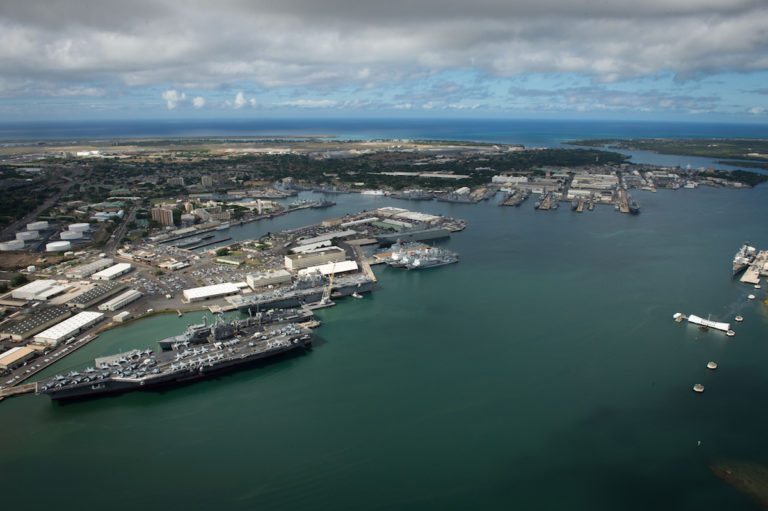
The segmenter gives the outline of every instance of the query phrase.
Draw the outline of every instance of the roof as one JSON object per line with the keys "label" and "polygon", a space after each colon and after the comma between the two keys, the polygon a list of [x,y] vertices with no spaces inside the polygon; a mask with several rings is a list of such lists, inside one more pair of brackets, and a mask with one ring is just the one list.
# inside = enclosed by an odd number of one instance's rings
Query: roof
{"label": "roof", "polygon": [[68,308],[64,306],[56,306],[40,309],[36,309],[34,314],[24,319],[5,326],[1,332],[12,335],[21,335],[56,319],[68,316],[70,312]]}
{"label": "roof", "polygon": [[15,347],[1,354],[0,355],[0,365],[7,366],[12,364],[35,352],[32,348],[24,347]]}
{"label": "roof", "polygon": [[104,313],[86,311],[78,314],[40,333],[35,336],[35,338],[58,339],[74,334],[84,327],[99,319],[104,316]]}
{"label": "roof", "polygon": [[191,300],[236,293],[240,292],[240,288],[236,285],[232,283],[223,283],[207,286],[187,289],[183,291],[183,294],[186,299]]}
{"label": "roof", "polygon": [[96,273],[92,275],[92,278],[100,278],[105,277],[107,278],[119,275],[131,269],[132,265],[129,263],[117,263],[117,264]]}
{"label": "roof", "polygon": [[358,270],[358,265],[356,261],[349,260],[333,263],[329,263],[321,265],[309,267],[298,271],[300,275],[302,275],[319,271],[322,275],[329,275],[333,273],[341,273]]}
{"label": "roof", "polygon": [[117,288],[121,288],[125,286],[118,282],[105,282],[77,296],[68,302],[68,304],[75,305],[86,305],[101,297],[109,294],[115,292]]}
{"label": "roof", "polygon": [[298,241],[298,245],[306,245],[320,242],[330,240],[337,238],[349,237],[357,234],[357,232],[353,230],[347,230],[343,231],[336,231]]}
{"label": "roof", "polygon": [[40,293],[52,287],[58,283],[54,280],[42,279],[40,280],[36,280],[13,290],[11,294],[13,298],[29,299],[26,297],[31,297]]}

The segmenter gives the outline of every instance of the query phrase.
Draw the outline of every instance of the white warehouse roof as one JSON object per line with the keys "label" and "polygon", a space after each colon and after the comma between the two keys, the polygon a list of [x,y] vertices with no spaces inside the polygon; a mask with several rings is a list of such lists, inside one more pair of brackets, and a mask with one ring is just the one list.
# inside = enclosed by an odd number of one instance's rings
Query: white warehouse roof
{"label": "white warehouse roof", "polygon": [[356,261],[349,260],[333,263],[329,263],[321,265],[309,267],[298,271],[298,275],[304,275],[320,271],[319,272],[323,275],[329,275],[333,273],[343,273],[358,270],[358,265]]}
{"label": "white warehouse roof", "polygon": [[99,272],[93,274],[90,278],[97,280],[109,280],[113,278],[121,275],[128,272],[133,266],[129,263],[118,263]]}
{"label": "white warehouse roof", "polygon": [[78,333],[81,329],[91,325],[103,317],[105,315],[100,312],[92,312],[86,311],[78,314],[36,335],[34,340],[51,341],[56,342]]}
{"label": "white warehouse roof", "polygon": [[29,283],[12,291],[11,296],[15,299],[19,299],[30,300],[37,299],[37,295],[42,293],[53,287],[58,283],[54,280],[49,280],[45,279],[43,280],[37,280]]}
{"label": "white warehouse roof", "polygon": [[239,293],[240,289],[236,284],[230,283],[222,283],[213,285],[195,288],[187,289],[182,292],[186,301],[194,301],[231,294]]}

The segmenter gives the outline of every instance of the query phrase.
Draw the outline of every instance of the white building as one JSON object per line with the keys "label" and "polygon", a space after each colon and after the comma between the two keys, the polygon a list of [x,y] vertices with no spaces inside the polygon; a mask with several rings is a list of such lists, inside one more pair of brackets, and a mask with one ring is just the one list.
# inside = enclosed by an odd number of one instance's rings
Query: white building
{"label": "white building", "polygon": [[131,263],[119,263],[96,273],[90,277],[94,280],[112,280],[131,271],[132,267]]}
{"label": "white building", "polygon": [[69,270],[65,274],[66,277],[72,279],[82,279],[88,277],[97,272],[113,265],[114,261],[110,258],[101,258],[89,263],[77,266]]}
{"label": "white building", "polygon": [[291,282],[292,278],[289,271],[280,269],[275,271],[262,273],[250,274],[246,276],[246,281],[249,286],[254,289],[271,285],[277,285]]}
{"label": "white building", "polygon": [[301,269],[333,262],[339,262],[346,259],[346,254],[343,249],[336,247],[329,247],[329,248],[304,254],[289,254],[285,256],[285,268],[291,271],[297,271]]}
{"label": "white building", "polygon": [[183,291],[183,297],[186,302],[193,302],[200,301],[236,294],[240,292],[240,288],[236,285],[231,283],[225,283],[219,284],[195,288],[187,289]]}
{"label": "white building", "polygon": [[42,280],[36,280],[14,290],[11,293],[12,298],[30,301],[33,300],[43,300],[42,295],[45,295],[49,291],[59,285],[57,281],[44,279]]}
{"label": "white building", "polygon": [[334,262],[306,268],[299,270],[298,275],[304,275],[318,272],[325,276],[333,274],[338,274],[356,271],[358,270],[358,265],[356,261],[347,260],[349,261]]}
{"label": "white building", "polygon": [[46,344],[51,346],[55,346],[68,338],[76,335],[83,330],[103,319],[105,313],[99,312],[82,312],[34,336],[35,342]]}
{"label": "white building", "polygon": [[104,303],[98,306],[98,309],[104,311],[116,311],[143,296],[141,292],[131,289]]}

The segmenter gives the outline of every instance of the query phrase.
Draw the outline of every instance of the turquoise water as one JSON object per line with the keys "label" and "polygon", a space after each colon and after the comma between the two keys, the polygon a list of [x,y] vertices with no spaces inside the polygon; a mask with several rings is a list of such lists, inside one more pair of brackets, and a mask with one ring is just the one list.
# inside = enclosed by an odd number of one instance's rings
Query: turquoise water
{"label": "turquoise water", "polygon": [[[444,244],[462,255],[461,263],[418,273],[378,268],[379,290],[362,300],[349,299],[320,313],[323,322],[316,347],[309,353],[254,369],[167,391],[139,393],[62,406],[41,397],[14,398],[0,404],[0,483],[7,508],[41,509],[106,506],[114,511],[158,508],[300,510],[591,509],[754,510],[753,502],[711,475],[706,464],[720,457],[768,463],[768,414],[762,404],[768,388],[768,314],[762,305],[745,299],[753,289],[730,280],[732,254],[746,240],[768,249],[768,186],[742,191],[706,189],[635,193],[644,210],[638,217],[617,214],[610,206],[577,215],[565,207],[553,212],[535,212],[530,201],[519,208],[401,201],[356,195],[334,197],[339,204],[328,210],[302,212],[230,230],[238,239],[353,211],[391,205],[466,218],[470,226]],[[137,346],[149,346],[158,338],[179,332],[200,315],[168,316],[140,322],[108,332],[56,368],[74,367],[97,356]],[[729,320],[738,313],[746,318],[733,339],[671,321],[676,311]],[[702,396],[690,391],[695,382],[707,386]],[[709,359],[721,364],[715,373],[704,368]]]}

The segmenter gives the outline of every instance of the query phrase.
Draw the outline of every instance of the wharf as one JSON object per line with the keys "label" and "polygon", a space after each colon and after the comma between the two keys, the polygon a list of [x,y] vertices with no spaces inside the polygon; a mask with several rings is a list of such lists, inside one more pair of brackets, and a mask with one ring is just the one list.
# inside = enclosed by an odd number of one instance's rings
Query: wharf
{"label": "wharf", "polygon": [[187,250],[194,250],[215,244],[225,242],[232,240],[232,239],[233,238],[229,237],[223,239],[215,240],[204,243],[190,247],[186,247]]}
{"label": "wharf", "polygon": [[577,213],[582,213],[584,210],[584,200],[585,199],[581,198],[578,200],[578,204],[576,210]]}
{"label": "wharf", "polygon": [[617,204],[621,213],[630,213],[629,206],[629,199],[627,194],[625,190],[619,190],[617,200]]}
{"label": "wharf", "polygon": [[758,265],[753,265],[748,268],[743,274],[740,279],[740,282],[755,285],[760,283],[760,273]]}
{"label": "wharf", "polygon": [[0,400],[5,398],[28,393],[32,393],[36,391],[37,383],[33,382],[28,384],[18,385],[6,388],[0,389]]}

